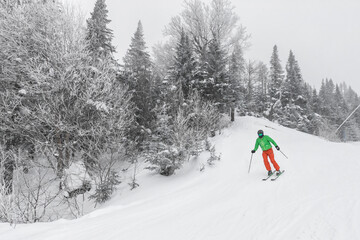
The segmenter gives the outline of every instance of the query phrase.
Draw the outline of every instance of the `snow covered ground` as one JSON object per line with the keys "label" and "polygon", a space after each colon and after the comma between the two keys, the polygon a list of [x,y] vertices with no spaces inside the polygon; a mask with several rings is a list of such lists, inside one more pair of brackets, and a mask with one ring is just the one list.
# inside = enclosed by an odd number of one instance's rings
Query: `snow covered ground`
{"label": "snow covered ground", "polygon": [[[77,240],[108,239],[145,240],[150,239],[163,240],[205,240],[296,239],[330,239],[349,240],[360,239],[360,158],[357,154],[360,149],[360,143],[334,143],[306,134],[282,127],[266,120],[249,117],[241,117],[220,135],[213,139],[217,152],[221,152],[221,161],[216,163],[214,167],[206,167],[204,171],[200,172],[201,163],[207,160],[208,154],[203,154],[195,161],[191,162],[174,176],[170,177],[159,176],[145,170],[139,174],[139,183],[141,187],[132,191],[126,190],[118,191],[111,201],[90,214],[75,220],[60,220],[55,222],[18,225],[14,228],[6,224],[0,224],[0,240]],[[250,175],[248,170],[251,153],[256,139],[256,131],[262,129],[278,143],[282,151],[289,156],[288,160],[274,148],[276,161],[286,172],[275,182],[261,180],[266,173],[262,160],[260,148],[254,155]]]}

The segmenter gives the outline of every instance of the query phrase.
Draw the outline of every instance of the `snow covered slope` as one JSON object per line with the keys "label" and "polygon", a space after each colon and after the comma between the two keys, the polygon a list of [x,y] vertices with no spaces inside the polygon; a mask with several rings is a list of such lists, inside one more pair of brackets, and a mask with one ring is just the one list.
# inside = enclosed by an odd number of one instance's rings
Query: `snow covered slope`
{"label": "snow covered slope", "polygon": [[[213,140],[218,152],[221,152],[221,160],[213,167],[207,167],[203,173],[199,171],[200,163],[207,160],[205,154],[172,177],[163,177],[144,171],[139,178],[140,188],[130,191],[119,192],[109,203],[92,213],[79,219],[70,221],[62,220],[51,223],[41,223],[25,225],[17,225],[15,229],[6,224],[0,224],[0,240],[77,240],[108,239],[145,240],[151,239],[162,240],[206,240],[293,239],[331,239],[348,240],[360,239],[360,159],[357,152],[360,148],[360,143],[332,143],[316,137],[285,128],[265,120],[251,117],[241,117],[233,125]],[[249,161],[258,129],[262,129],[276,141],[289,158],[288,160],[279,152],[275,150],[275,157],[279,164],[286,172],[276,182],[260,180],[267,174],[262,162],[260,149],[255,153],[250,174],[248,174]]]}

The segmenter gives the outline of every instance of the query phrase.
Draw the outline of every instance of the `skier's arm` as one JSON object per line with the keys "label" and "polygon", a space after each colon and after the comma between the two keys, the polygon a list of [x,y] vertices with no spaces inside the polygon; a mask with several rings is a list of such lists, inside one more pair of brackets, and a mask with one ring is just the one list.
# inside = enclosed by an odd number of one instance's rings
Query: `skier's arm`
{"label": "skier's arm", "polygon": [[270,143],[271,142],[275,147],[279,146],[277,144],[271,137],[267,136],[267,137]]}
{"label": "skier's arm", "polygon": [[256,151],[258,149],[259,145],[259,139],[257,139],[255,145],[254,151]]}

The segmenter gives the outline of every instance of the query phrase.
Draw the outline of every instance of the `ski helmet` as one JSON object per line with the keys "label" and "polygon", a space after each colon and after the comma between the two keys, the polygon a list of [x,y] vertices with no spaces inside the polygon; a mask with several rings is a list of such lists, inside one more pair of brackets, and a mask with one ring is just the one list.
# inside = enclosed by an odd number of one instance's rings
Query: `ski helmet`
{"label": "ski helmet", "polygon": [[259,130],[257,133],[260,138],[261,138],[265,135],[264,134],[263,130]]}

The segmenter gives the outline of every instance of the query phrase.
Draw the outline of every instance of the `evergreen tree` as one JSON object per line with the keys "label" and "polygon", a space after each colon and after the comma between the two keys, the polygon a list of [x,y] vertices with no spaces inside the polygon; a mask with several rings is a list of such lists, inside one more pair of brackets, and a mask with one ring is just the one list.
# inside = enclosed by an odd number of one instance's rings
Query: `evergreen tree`
{"label": "evergreen tree", "polygon": [[309,84],[305,82],[303,84],[303,89],[301,90],[303,98],[308,102],[312,99],[313,89],[310,84]]}
{"label": "evergreen tree", "polygon": [[279,116],[279,122],[284,125],[293,128],[306,132],[313,132],[314,127],[310,119],[313,114],[307,99],[303,96],[310,96],[310,89],[304,84],[299,66],[292,51],[290,52],[286,67],[286,79],[283,88],[283,92],[281,100],[282,110]]}
{"label": "evergreen tree", "polygon": [[326,79],[322,81],[322,84],[320,88],[319,95],[321,102],[321,110],[320,114],[330,119],[332,114],[332,106],[334,106],[334,98],[335,86],[332,80],[333,79]]}
{"label": "evergreen tree", "polygon": [[125,71],[137,74],[143,72],[150,73],[151,65],[150,56],[146,49],[147,49],[146,44],[144,39],[143,28],[141,21],[140,22],[139,20],[137,29],[132,38],[131,41],[130,47],[127,52],[124,58],[124,63]]}
{"label": "evergreen tree", "polygon": [[268,75],[269,75],[267,66],[262,62],[259,62],[256,68],[257,68],[257,84],[255,96],[256,96],[256,100],[258,108],[257,107],[257,112],[262,113],[266,110],[268,99]]}
{"label": "evergreen tree", "polygon": [[255,84],[257,76],[258,70],[256,65],[254,61],[249,60],[249,61],[246,65],[246,77],[245,77],[247,90],[245,96],[245,108],[248,112],[252,113],[256,112],[256,107],[257,105],[255,95]]}
{"label": "evergreen tree", "polygon": [[325,80],[323,79],[321,84],[319,92],[320,108],[318,113],[321,115],[325,115],[327,112],[327,110],[325,108],[326,99],[324,99],[328,97],[326,95],[325,84]]}
{"label": "evergreen tree", "polygon": [[231,80],[231,82],[235,82],[236,81],[240,88],[244,89],[245,88],[244,84],[245,66],[245,60],[243,55],[243,51],[240,45],[236,44],[231,55],[230,54],[229,67],[229,76]]}
{"label": "evergreen tree", "polygon": [[277,100],[281,98],[281,90],[283,83],[284,76],[284,72],[282,68],[278,54],[277,46],[276,45],[273,47],[273,51],[270,62],[270,72],[269,81],[270,79],[269,86],[269,94],[271,103],[273,103]]}
{"label": "evergreen tree", "polygon": [[334,115],[334,119],[336,123],[337,124],[341,124],[343,120],[348,116],[345,115],[349,112],[348,107],[342,94],[340,88],[336,83],[334,97],[334,103],[335,103],[333,107],[332,115]]}
{"label": "evergreen tree", "polygon": [[312,111],[316,113],[320,113],[321,106],[321,102],[317,93],[316,89],[315,88],[312,93],[311,100],[310,99],[310,104]]}
{"label": "evergreen tree", "polygon": [[172,66],[171,73],[174,82],[177,87],[181,88],[184,98],[187,99],[189,95],[190,90],[192,87],[192,82],[195,72],[195,58],[194,60],[192,45],[188,37],[184,31],[182,31],[180,39],[178,44],[176,48],[176,53],[175,57],[174,66]]}
{"label": "evergreen tree", "polygon": [[344,97],[350,108],[351,109],[352,109],[356,108],[359,104],[359,98],[355,91],[350,87],[349,87],[345,89],[344,93]]}
{"label": "evergreen tree", "polygon": [[154,101],[153,90],[151,82],[152,74],[151,69],[152,65],[149,54],[146,50],[146,44],[144,39],[143,28],[141,22],[139,20],[137,29],[131,41],[130,47],[127,52],[124,58],[124,70],[126,77],[126,82],[129,88],[129,91],[132,92],[132,100],[136,108],[135,113],[136,117],[135,117],[138,124],[137,129],[134,134],[135,135],[139,134],[139,132],[143,132],[143,128],[150,128],[151,124],[154,119],[154,114],[152,111],[154,107]]}
{"label": "evergreen tree", "polygon": [[87,21],[87,30],[86,39],[88,42],[88,48],[94,58],[104,58],[108,57],[112,58],[115,52],[115,48],[112,44],[113,35],[113,31],[106,26],[111,22],[108,18],[108,13],[107,6],[104,0],[97,0],[93,11],[90,18]]}
{"label": "evergreen tree", "polygon": [[226,68],[227,64],[226,56],[224,52],[221,48],[220,42],[217,39],[215,35],[214,38],[209,45],[207,68],[208,78],[204,87],[203,95],[206,100],[214,101],[219,108],[220,111],[224,111],[226,106],[229,104],[229,98],[228,94],[229,86],[229,78],[228,73]]}
{"label": "evergreen tree", "polygon": [[283,104],[291,103],[297,101],[302,96],[303,82],[302,77],[299,66],[292,51],[291,50],[289,56],[288,61],[286,67],[286,78],[285,83],[283,101],[282,99]]}
{"label": "evergreen tree", "polygon": [[204,48],[201,53],[196,53],[195,57],[196,65],[194,78],[193,82],[193,86],[203,98],[206,98],[204,94],[209,76],[208,69],[208,48]]}
{"label": "evergreen tree", "polygon": [[229,91],[229,95],[231,99],[230,101],[233,103],[232,108],[232,115],[234,110],[235,106],[242,105],[245,99],[244,98],[246,90],[245,85],[245,62],[243,54],[243,51],[240,45],[241,44],[236,44],[234,47],[232,54],[230,55],[229,66],[229,79],[231,87],[230,87]]}

